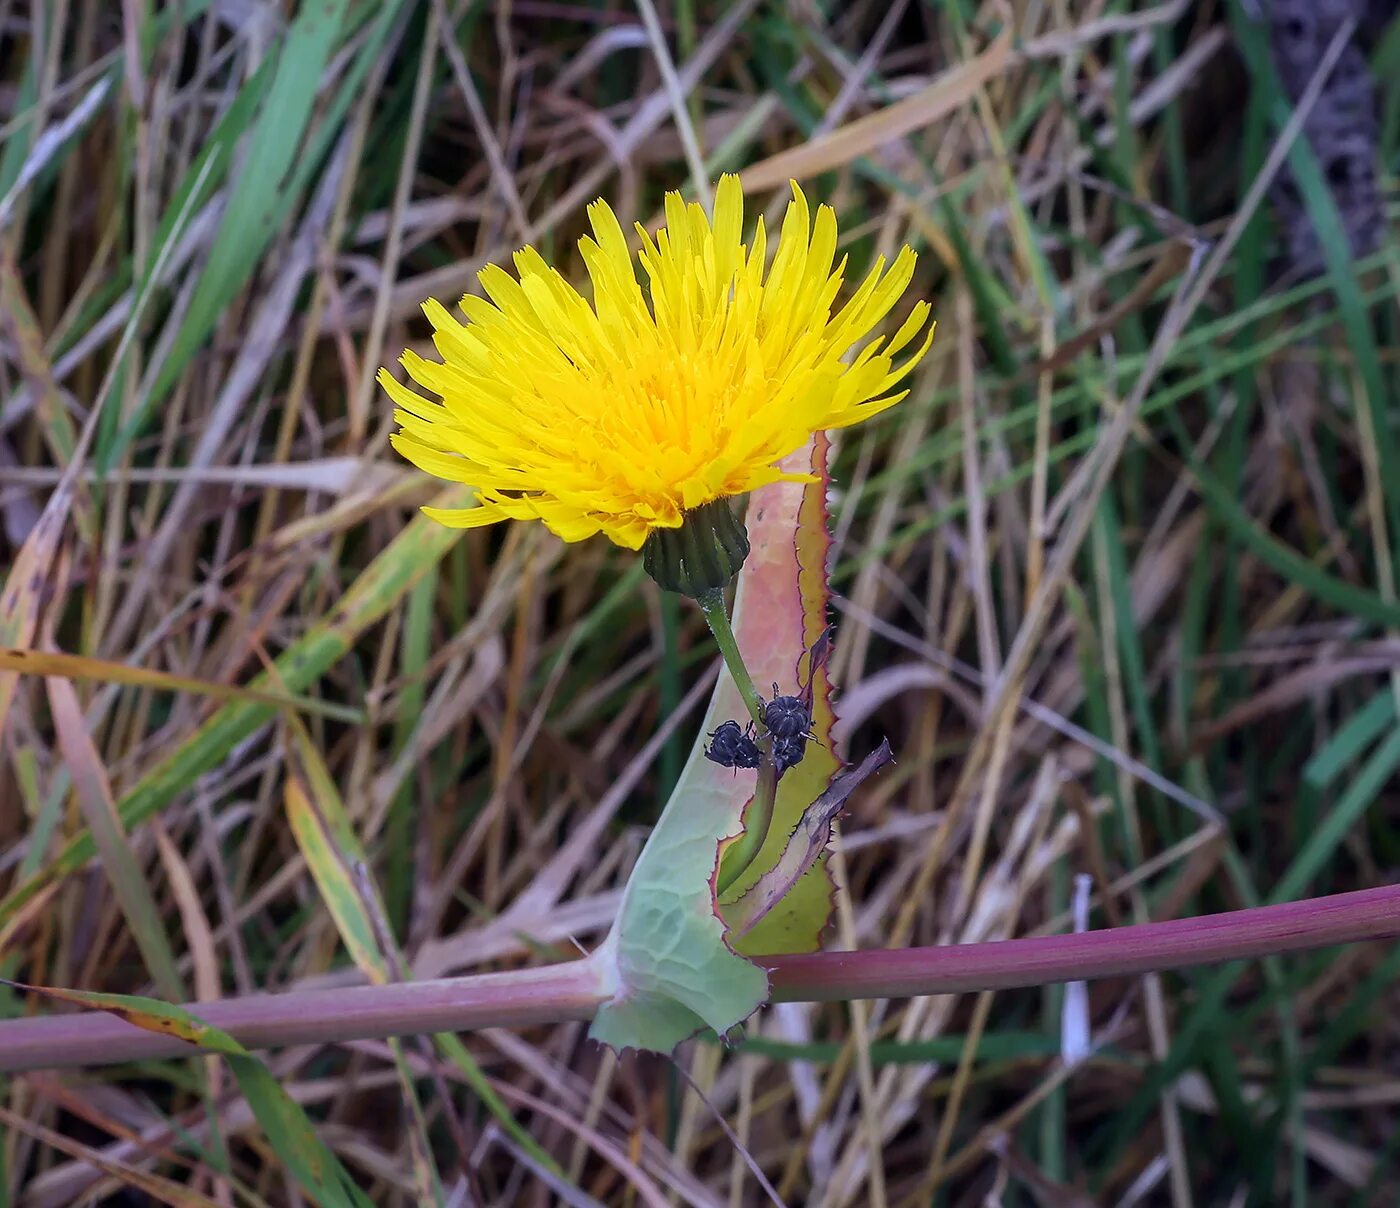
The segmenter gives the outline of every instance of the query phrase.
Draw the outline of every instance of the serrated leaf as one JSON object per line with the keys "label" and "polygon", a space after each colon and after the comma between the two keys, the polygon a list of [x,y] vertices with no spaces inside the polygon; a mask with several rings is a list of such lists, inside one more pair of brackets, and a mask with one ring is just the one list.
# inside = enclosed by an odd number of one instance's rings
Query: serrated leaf
{"label": "serrated leaf", "polygon": [[855,768],[839,774],[832,783],[806,810],[788,839],[778,861],[739,899],[725,905],[723,912],[732,942],[754,931],[821,857],[830,841],[833,824],[842,811],[849,796],[866,779],[894,760],[888,742],[884,742]]}
{"label": "serrated leaf", "polygon": [[[810,471],[817,480],[806,484],[779,483],[762,493],[762,508],[751,524],[764,550],[762,579],[740,584],[735,634],[760,687],[775,678],[785,688],[808,670],[806,655],[829,628],[828,438],[819,432],[807,447],[794,455],[784,467]],[[831,738],[835,720],[827,665],[822,661],[815,670],[812,686],[813,739],[802,762],[787,772],[780,781],[769,835],[750,868],[728,891],[726,901],[737,900],[781,860],[788,840],[811,804],[826,790],[842,765]],[[735,946],[743,954],[811,952],[819,948],[821,935],[830,920],[834,888],[823,853],[772,909]]]}
{"label": "serrated leaf", "polygon": [[[767,976],[732,948],[716,906],[714,889],[720,851],[742,831],[742,814],[754,790],[753,772],[736,773],[704,759],[705,736],[723,721],[747,713],[731,678],[724,672],[716,685],[701,733],[627,884],[617,919],[598,956],[612,965],[613,999],[599,1010],[589,1035],[610,1045],[667,1051],[705,1025],[722,1035],[767,1000]],[[807,653],[827,628],[826,438],[821,435],[783,462],[784,470],[817,475],[815,483],[777,483],[753,493],[745,520],[752,550],[738,578],[733,627],[747,666],[761,689],[775,680],[785,692],[796,692]],[[823,793],[838,765],[830,743],[832,715],[825,669],[818,668],[813,686],[814,741],[804,760],[781,780],[770,834],[750,871],[734,887],[737,898],[782,857],[787,840],[809,805]],[[831,885],[819,859],[742,942],[742,951],[803,951],[815,948],[830,911]]]}

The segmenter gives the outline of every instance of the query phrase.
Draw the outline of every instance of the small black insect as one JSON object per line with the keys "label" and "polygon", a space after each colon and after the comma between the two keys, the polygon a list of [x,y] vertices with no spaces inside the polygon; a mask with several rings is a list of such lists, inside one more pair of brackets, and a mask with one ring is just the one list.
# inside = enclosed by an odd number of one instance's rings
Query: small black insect
{"label": "small black insect", "polygon": [[720,724],[710,736],[711,742],[705,753],[706,758],[724,767],[757,769],[761,761],[761,752],[750,734],[741,728],[736,721],[729,720]]}
{"label": "small black insect", "polygon": [[811,702],[798,695],[779,695],[776,681],[773,685],[774,698],[764,706],[764,725],[775,738],[791,738],[805,735],[812,725]]}
{"label": "small black insect", "polygon": [[773,745],[773,756],[777,772],[781,776],[785,771],[801,762],[805,753],[807,737],[804,733],[790,736],[775,737]]}

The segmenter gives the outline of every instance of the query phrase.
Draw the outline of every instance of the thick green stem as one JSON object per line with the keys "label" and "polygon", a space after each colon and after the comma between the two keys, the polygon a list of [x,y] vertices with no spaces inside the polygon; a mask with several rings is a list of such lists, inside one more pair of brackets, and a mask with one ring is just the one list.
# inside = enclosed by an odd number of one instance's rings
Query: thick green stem
{"label": "thick green stem", "polygon": [[766,840],[771,824],[778,780],[778,772],[772,749],[772,738],[766,738],[759,743],[763,756],[757,775],[755,794],[744,814],[744,831],[726,850],[722,859],[716,889],[717,897],[722,897],[749,869]]}
{"label": "thick green stem", "polygon": [[722,591],[714,590],[698,596],[697,601],[705,617],[729,672],[755,724],[760,727],[764,725],[762,700],[744,663],[730,622]]}

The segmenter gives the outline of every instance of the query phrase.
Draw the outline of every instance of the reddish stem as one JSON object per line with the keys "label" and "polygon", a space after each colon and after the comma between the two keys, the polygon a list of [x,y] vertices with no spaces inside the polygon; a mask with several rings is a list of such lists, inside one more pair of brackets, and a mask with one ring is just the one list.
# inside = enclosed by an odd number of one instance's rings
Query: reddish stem
{"label": "reddish stem", "polygon": [[819,953],[758,958],[771,972],[775,1001],[829,1001],[857,997],[892,997],[1002,989],[1145,973],[1355,942],[1400,937],[1400,885],[1395,885],[1225,913],[1072,934],[940,947]]}
{"label": "reddish stem", "polygon": [[[230,1034],[249,1050],[293,1044],[318,1044],[413,1034],[591,1019],[604,998],[600,968],[588,959],[537,968],[448,979],[275,994],[188,1004],[189,1011],[208,1024]],[[0,1072],[39,1068],[99,1065],[188,1054],[191,1046],[165,1033],[144,1030],[100,1010],[0,1021]]]}
{"label": "reddish stem", "polygon": [[[1067,935],[978,944],[756,958],[771,974],[775,1001],[813,1001],[968,992],[1127,975],[1400,936],[1400,885],[1215,915]],[[425,982],[269,995],[192,1005],[194,1013],[251,1048],[304,1043],[329,1043],[406,1034],[589,1019],[605,996],[600,968],[588,959],[536,969]],[[102,1012],[85,1012],[0,1021],[0,1071],[101,1064],[186,1054],[190,1046],[168,1035],[143,1031]]]}

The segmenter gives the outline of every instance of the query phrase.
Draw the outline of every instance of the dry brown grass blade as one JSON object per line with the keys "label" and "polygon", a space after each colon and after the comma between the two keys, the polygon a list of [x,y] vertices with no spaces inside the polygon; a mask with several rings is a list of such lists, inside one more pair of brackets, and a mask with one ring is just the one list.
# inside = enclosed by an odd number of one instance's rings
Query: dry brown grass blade
{"label": "dry brown grass blade", "polygon": [[[203,1003],[220,997],[221,984],[217,952],[207,914],[200,899],[200,893],[187,861],[169,836],[160,820],[153,821],[152,830],[162,865],[180,916],[192,965],[196,1000]],[[211,1055],[202,1059],[209,1102],[219,1102],[224,1084],[224,1066],[219,1057]],[[212,1176],[213,1190],[216,1199],[227,1208],[232,1202],[232,1191],[227,1175],[219,1173]]]}
{"label": "dry brown grass blade", "polygon": [[174,1208],[224,1208],[218,1202],[176,1182],[103,1156],[99,1151],[0,1106],[0,1122],[19,1133],[31,1136],[56,1150],[102,1171],[118,1184],[150,1197],[152,1201],[170,1205]]}
{"label": "dry brown grass blade", "polygon": [[[615,159],[603,158],[588,168],[530,225],[528,236],[532,243],[574,215],[598,194],[618,169],[661,125],[670,111],[670,99],[661,88],[644,98],[621,130],[608,130],[608,147]],[[450,296],[474,288],[476,274],[486,264],[500,260],[511,252],[511,244],[497,243],[486,252],[400,282],[392,292],[389,317],[401,318],[416,314],[426,296]],[[676,72],[682,89],[691,90],[724,52],[758,4],[758,0],[733,0],[699,43],[694,54]],[[341,317],[348,326],[367,327],[372,319],[369,307]]]}
{"label": "dry brown grass blade", "polygon": [[1272,714],[1281,712],[1301,702],[1322,699],[1339,684],[1354,679],[1363,679],[1396,670],[1397,660],[1393,655],[1345,658],[1318,662],[1281,677],[1249,697],[1207,725],[1199,727],[1190,737],[1193,749],[1203,750],[1226,735]]}
{"label": "dry brown grass blade", "polygon": [[[24,542],[10,568],[0,600],[0,641],[10,647],[28,647],[34,640],[49,578],[49,571],[62,540],[64,520],[60,513],[46,508]],[[12,670],[0,670],[0,734],[4,734],[9,711],[18,686],[19,672]]]}
{"label": "dry brown grass blade", "polygon": [[[0,237],[0,309],[15,345],[21,369],[29,381],[45,435],[57,459],[67,465],[78,441],[44,350],[38,326],[23,285],[10,236]],[[28,533],[9,570],[0,599],[0,645],[27,647],[33,643],[52,563],[63,538],[63,512],[51,506],[44,508]],[[0,735],[5,732],[7,716],[18,684],[18,675],[0,670]],[[90,518],[78,513],[84,529],[90,528]]]}
{"label": "dry brown grass blade", "polygon": [[594,1151],[616,1167],[626,1177],[638,1200],[652,1208],[670,1208],[669,1203],[659,1187],[621,1146],[601,1132],[586,1125],[572,1115],[536,1096],[503,1082],[495,1081],[493,1086],[503,1099],[530,1107],[586,1141]]}
{"label": "dry brown grass blade", "polygon": [[313,699],[252,688],[217,683],[65,652],[0,647],[0,674],[31,675],[117,684],[204,696],[223,701],[253,701],[292,710],[350,721],[360,720],[361,710]]}
{"label": "dry brown grass blade", "polygon": [[978,89],[1006,70],[1014,62],[1010,26],[980,55],[945,71],[933,82],[916,93],[816,139],[774,155],[745,169],[740,175],[745,192],[760,192],[778,187],[793,179],[804,179],[846,165],[884,145],[940,121],[974,97]]}
{"label": "dry brown grass blade", "polygon": [[1075,358],[1092,349],[1108,334],[1114,331],[1124,319],[1144,308],[1161,288],[1180,274],[1189,265],[1190,248],[1180,242],[1170,245],[1128,292],[1095,321],[1092,326],[1057,345],[1021,371],[1020,380],[1029,380],[1037,376],[1053,374],[1071,363]]}
{"label": "dry brown grass blade", "polygon": [[[3,235],[0,239],[0,317],[14,345],[16,358],[33,396],[35,410],[51,452],[61,466],[72,456],[77,441],[77,435],[47,354],[39,324],[26,292],[11,238]],[[90,515],[82,517],[85,526],[90,526]]]}

